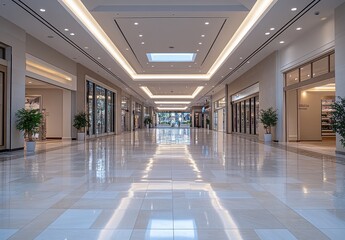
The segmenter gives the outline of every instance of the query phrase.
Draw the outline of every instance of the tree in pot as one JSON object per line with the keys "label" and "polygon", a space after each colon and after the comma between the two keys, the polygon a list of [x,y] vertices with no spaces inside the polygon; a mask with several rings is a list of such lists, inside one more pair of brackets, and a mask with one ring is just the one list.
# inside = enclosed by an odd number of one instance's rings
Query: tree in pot
{"label": "tree in pot", "polygon": [[345,148],[345,98],[339,97],[338,98],[339,100],[335,102],[332,106],[332,107],[334,110],[331,114],[331,121],[330,123],[334,131],[340,135],[341,137],[340,141],[341,145]]}
{"label": "tree in pot", "polygon": [[89,126],[89,122],[87,114],[84,112],[79,112],[74,116],[73,125],[78,131],[77,140],[79,141],[83,141],[85,138],[85,127],[87,127]]}
{"label": "tree in pot", "polygon": [[150,117],[146,117],[144,120],[144,123],[147,128],[149,128],[149,127],[152,123],[152,121]]}
{"label": "tree in pot", "polygon": [[278,117],[277,110],[273,110],[273,108],[271,107],[267,109],[266,110],[262,109],[260,111],[259,118],[261,123],[262,123],[265,130],[265,133],[264,138],[265,142],[269,142],[272,141],[271,128],[277,125]]}
{"label": "tree in pot", "polygon": [[16,128],[19,130],[24,132],[24,137],[26,140],[26,151],[29,152],[34,152],[36,143],[35,142],[34,135],[39,132],[39,127],[41,123],[43,116],[39,109],[28,109],[22,108],[16,112]]}

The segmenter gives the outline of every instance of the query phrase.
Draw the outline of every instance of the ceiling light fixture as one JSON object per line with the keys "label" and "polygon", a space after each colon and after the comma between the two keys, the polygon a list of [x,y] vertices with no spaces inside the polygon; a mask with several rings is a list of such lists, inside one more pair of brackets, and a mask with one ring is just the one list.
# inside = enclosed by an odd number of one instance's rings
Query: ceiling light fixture
{"label": "ceiling light fixture", "polygon": [[205,22],[205,25],[209,25],[209,22]]}
{"label": "ceiling light fixture", "polygon": [[171,104],[169,105],[176,104],[189,104],[192,102],[188,101],[154,101],[155,104]]}
{"label": "ceiling light fixture", "polygon": [[202,38],[206,37],[204,36],[206,35],[201,35]]}
{"label": "ceiling light fixture", "polygon": [[40,10],[41,12],[45,12],[46,10],[42,8]]}
{"label": "ceiling light fixture", "polygon": [[30,81],[27,83],[32,84],[32,82]]}
{"label": "ceiling light fixture", "polygon": [[185,110],[189,107],[179,107],[181,108],[177,107],[157,107],[158,110]]}
{"label": "ceiling light fixture", "polygon": [[293,7],[295,8],[291,8],[291,12],[292,10],[293,12],[297,10],[297,8]]}
{"label": "ceiling light fixture", "polygon": [[295,29],[298,31],[303,30],[301,29],[303,28],[299,27]]}
{"label": "ceiling light fixture", "polygon": [[144,43],[146,42],[141,42],[142,45],[146,44]]}
{"label": "ceiling light fixture", "polygon": [[143,37],[142,33],[141,35],[140,33],[139,37]]}
{"label": "ceiling light fixture", "polygon": [[137,22],[135,22],[134,25],[136,25],[136,26],[140,24]]}
{"label": "ceiling light fixture", "polygon": [[274,31],[276,29],[272,27],[271,29],[270,27],[270,31]]}
{"label": "ceiling light fixture", "polygon": [[76,34],[74,33],[70,33],[71,36],[74,36]]}
{"label": "ceiling light fixture", "polygon": [[155,99],[161,98],[170,99],[194,99],[201,91],[204,87],[202,86],[198,86],[195,91],[194,91],[192,95],[153,95],[149,89],[149,88],[145,86],[142,86],[140,87],[150,98]]}
{"label": "ceiling light fixture", "polygon": [[265,35],[270,35],[270,32],[266,32]]}
{"label": "ceiling light fixture", "polygon": [[67,28],[65,28],[64,31],[69,31],[69,29]]}
{"label": "ceiling light fixture", "polygon": [[285,43],[285,41],[281,41],[278,43],[283,44]]}
{"label": "ceiling light fixture", "polygon": [[209,70],[203,74],[137,74],[118,49],[84,5],[81,0],[58,0],[76,19],[98,42],[117,62],[128,74],[134,80],[153,80],[172,79],[184,81],[187,79],[190,80],[208,80],[212,77],[244,39],[251,31],[254,27],[277,1],[275,0],[257,0],[252,8],[218,57]]}

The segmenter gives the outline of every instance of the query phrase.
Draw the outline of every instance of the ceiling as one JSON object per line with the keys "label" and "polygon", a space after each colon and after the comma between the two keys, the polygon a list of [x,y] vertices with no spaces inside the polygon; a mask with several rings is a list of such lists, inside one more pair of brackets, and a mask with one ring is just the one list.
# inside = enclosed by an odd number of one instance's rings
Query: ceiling
{"label": "ceiling", "polygon": [[[151,106],[162,106],[153,102],[167,100],[164,96],[160,99],[150,99],[141,87],[147,87],[153,95],[190,95],[199,87],[204,87],[194,99],[184,99],[192,102],[186,106],[201,105],[205,103],[205,99],[223,89],[225,84],[229,83],[249,69],[275,50],[285,47],[294,40],[317,25],[323,20],[332,16],[334,8],[345,0],[278,0],[268,9],[238,43],[231,52],[211,75],[207,75],[231,39],[236,35],[236,31],[250,12],[256,2],[255,0],[172,0],[168,1],[146,0],[81,0],[88,12],[101,28],[135,73],[140,75],[159,76],[156,78],[134,79],[114,57],[105,46],[101,45],[97,39],[63,4],[63,0],[2,0],[1,15],[10,21],[25,29],[27,33],[37,38],[77,62],[82,64],[113,82],[125,91]],[[196,53],[195,62],[172,62],[150,63],[147,58],[146,53]],[[178,79],[159,77],[171,74],[178,76],[199,76],[192,79],[182,77]],[[39,9],[46,9],[42,13]],[[301,30],[295,31],[298,26]],[[297,7],[296,11],[290,10]]]}

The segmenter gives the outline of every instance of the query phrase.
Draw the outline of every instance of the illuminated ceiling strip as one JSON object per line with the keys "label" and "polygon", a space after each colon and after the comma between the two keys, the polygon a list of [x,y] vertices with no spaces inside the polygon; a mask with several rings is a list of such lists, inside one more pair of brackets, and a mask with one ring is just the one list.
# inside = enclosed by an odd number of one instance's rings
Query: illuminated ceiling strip
{"label": "illuminated ceiling strip", "polygon": [[153,103],[158,104],[164,104],[168,105],[177,104],[189,104],[192,102],[188,101],[156,101]]}
{"label": "illuminated ceiling strip", "polygon": [[158,110],[185,110],[189,107],[157,107]]}
{"label": "illuminated ceiling strip", "polygon": [[195,91],[194,91],[192,95],[153,95],[149,89],[145,86],[141,86],[140,88],[152,99],[162,98],[171,99],[194,99],[200,92],[204,87],[202,86],[198,86]]}
{"label": "illuminated ceiling strip", "polygon": [[46,73],[48,73],[64,80],[72,81],[72,79],[71,77],[61,73],[52,69],[31,61],[30,60],[26,60],[26,65],[33,68],[37,69]]}
{"label": "illuminated ceiling strip", "polygon": [[225,47],[217,59],[206,74],[137,74],[111,40],[80,0],[58,0],[76,19],[103,47],[121,66],[131,77],[133,80],[158,79],[180,79],[209,80],[239,45],[249,33],[252,28],[256,25],[277,0],[257,0],[255,4],[250,11],[240,26]]}

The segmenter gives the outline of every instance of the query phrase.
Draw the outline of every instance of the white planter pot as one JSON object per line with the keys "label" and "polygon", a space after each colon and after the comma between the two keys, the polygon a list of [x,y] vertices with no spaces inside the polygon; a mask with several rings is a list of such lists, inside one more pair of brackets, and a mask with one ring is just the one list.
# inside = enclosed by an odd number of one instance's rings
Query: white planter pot
{"label": "white planter pot", "polygon": [[264,142],[271,142],[272,140],[272,134],[264,134]]}
{"label": "white planter pot", "polygon": [[77,133],[77,140],[80,141],[84,141],[85,139],[85,133]]}
{"label": "white planter pot", "polygon": [[35,150],[36,142],[34,141],[27,141],[26,144],[26,151],[29,152],[35,152]]}

